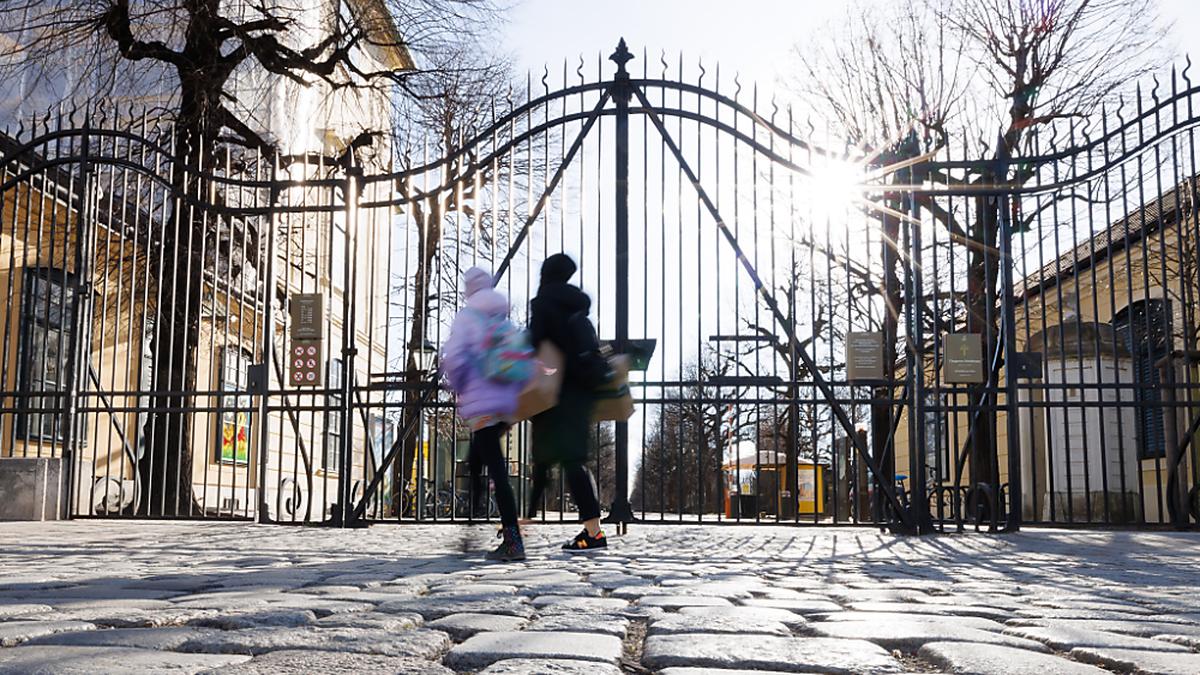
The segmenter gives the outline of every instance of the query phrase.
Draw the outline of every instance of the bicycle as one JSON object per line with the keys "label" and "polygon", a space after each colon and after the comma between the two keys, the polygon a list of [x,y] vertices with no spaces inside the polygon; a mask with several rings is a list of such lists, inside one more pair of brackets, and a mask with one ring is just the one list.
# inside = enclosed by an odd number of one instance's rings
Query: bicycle
{"label": "bicycle", "polygon": [[431,484],[425,483],[422,498],[418,499],[417,487],[410,481],[406,483],[402,493],[401,506],[403,515],[421,520],[449,519],[453,511],[454,497],[450,490],[443,488],[436,491]]}

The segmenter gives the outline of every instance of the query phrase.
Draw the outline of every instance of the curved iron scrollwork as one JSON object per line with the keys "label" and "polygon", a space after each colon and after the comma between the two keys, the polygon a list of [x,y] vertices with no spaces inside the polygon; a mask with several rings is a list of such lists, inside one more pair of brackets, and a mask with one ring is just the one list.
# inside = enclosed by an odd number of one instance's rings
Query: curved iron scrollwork
{"label": "curved iron scrollwork", "polygon": [[303,508],[305,503],[304,494],[296,480],[290,476],[285,476],[280,480],[276,498],[276,509],[278,516],[277,520],[284,520],[284,516],[291,520],[303,515]]}

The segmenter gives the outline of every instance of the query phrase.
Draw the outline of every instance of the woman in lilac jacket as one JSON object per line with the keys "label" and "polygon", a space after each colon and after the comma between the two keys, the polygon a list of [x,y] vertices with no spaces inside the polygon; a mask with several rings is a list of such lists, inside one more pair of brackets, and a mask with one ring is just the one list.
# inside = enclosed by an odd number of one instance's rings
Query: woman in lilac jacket
{"label": "woman in lilac jacket", "polygon": [[441,359],[443,373],[450,387],[457,395],[458,412],[472,430],[468,462],[471,485],[473,514],[479,511],[480,502],[486,504],[486,486],[482,478],[482,466],[486,465],[494,487],[496,500],[501,516],[503,542],[486,556],[490,560],[524,560],[525,556],[514,495],[508,480],[508,466],[501,449],[500,439],[513,423],[519,395],[524,383],[500,382],[486,378],[480,371],[478,363],[484,350],[483,344],[489,319],[508,317],[509,301],[494,289],[492,276],[481,268],[472,268],[465,273],[466,304],[453,321],[450,336],[443,347]]}

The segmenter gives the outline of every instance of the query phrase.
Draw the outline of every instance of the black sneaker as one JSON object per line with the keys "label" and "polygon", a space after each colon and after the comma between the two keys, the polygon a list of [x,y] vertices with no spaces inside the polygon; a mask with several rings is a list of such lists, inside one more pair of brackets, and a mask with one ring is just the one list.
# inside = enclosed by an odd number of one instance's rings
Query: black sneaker
{"label": "black sneaker", "polygon": [[575,553],[585,552],[607,548],[607,540],[602,530],[594,537],[588,536],[586,528],[570,542],[566,543],[561,547],[565,551]]}
{"label": "black sneaker", "polygon": [[522,536],[518,526],[502,527],[496,536],[503,539],[502,543],[495,549],[487,553],[485,558],[490,561],[522,561],[526,559]]}

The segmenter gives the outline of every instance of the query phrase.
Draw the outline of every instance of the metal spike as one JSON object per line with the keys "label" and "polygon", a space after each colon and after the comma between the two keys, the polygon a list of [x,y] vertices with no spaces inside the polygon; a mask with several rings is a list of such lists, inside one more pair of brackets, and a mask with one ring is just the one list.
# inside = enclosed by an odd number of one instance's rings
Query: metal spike
{"label": "metal spike", "polygon": [[661,79],[666,79],[669,66],[665,56],[665,50],[662,50],[660,54],[660,63],[662,64],[662,68]]}
{"label": "metal spike", "polygon": [[699,74],[697,81],[697,86],[703,87],[703,80],[707,73],[703,63],[703,59],[699,58],[697,62],[698,66]]}
{"label": "metal spike", "polygon": [[1189,54],[1185,54],[1185,66],[1181,73],[1181,76],[1186,84],[1188,89],[1190,89],[1192,85],[1191,84],[1189,72],[1192,66],[1192,61]]}

